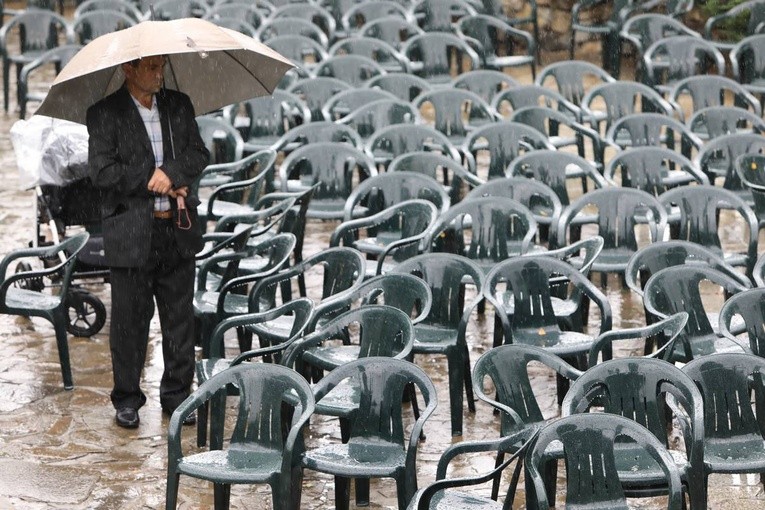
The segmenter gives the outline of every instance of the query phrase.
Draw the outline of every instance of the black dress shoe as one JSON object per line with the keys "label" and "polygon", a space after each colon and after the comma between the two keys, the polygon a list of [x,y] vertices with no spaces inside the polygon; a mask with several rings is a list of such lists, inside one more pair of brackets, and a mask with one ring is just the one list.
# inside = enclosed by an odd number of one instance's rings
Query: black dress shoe
{"label": "black dress shoe", "polygon": [[[195,425],[197,421],[196,418],[196,412],[194,411],[185,418],[182,423],[184,426],[188,426]],[[171,417],[175,410],[170,410],[166,408],[163,408],[163,413],[170,417]]]}
{"label": "black dress shoe", "polygon": [[138,428],[140,421],[138,410],[133,408],[127,407],[117,409],[115,418],[117,423],[120,427],[131,429]]}

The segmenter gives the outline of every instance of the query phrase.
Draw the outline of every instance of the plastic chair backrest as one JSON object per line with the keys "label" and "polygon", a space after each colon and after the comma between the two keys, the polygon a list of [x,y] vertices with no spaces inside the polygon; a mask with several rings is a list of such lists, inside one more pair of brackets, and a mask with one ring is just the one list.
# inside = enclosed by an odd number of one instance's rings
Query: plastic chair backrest
{"label": "plastic chair backrest", "polygon": [[710,140],[725,135],[752,132],[762,134],[765,130],[765,121],[755,113],[738,107],[726,106],[712,106],[698,110],[689,117],[686,123],[690,131],[699,136],[705,135]]}
{"label": "plastic chair backrest", "polygon": [[[400,50],[404,43],[410,38],[416,35],[425,33],[421,28],[407,19],[396,16],[388,16],[376,19],[366,22],[359,30],[359,36],[376,38],[384,41],[393,47]],[[372,2],[365,5],[373,5],[380,2]]]}
{"label": "plastic chair backrest", "polygon": [[683,265],[709,267],[717,270],[729,276],[745,287],[750,287],[751,283],[745,276],[738,272],[716,253],[699,244],[683,240],[669,240],[658,243],[653,243],[640,249],[630,258],[625,269],[625,281],[627,286],[639,296],[643,296],[643,287],[650,277],[660,270],[669,267]]}
{"label": "plastic chair backrest", "polygon": [[510,177],[499,179],[493,179],[473,189],[470,193],[466,195],[464,200],[469,200],[478,197],[506,197],[518,201],[529,209],[534,215],[538,223],[545,221],[554,225],[562,210],[562,206],[556,193],[542,181],[520,177]]}
{"label": "plastic chair backrest", "polygon": [[705,73],[711,73],[725,76],[725,63],[723,55],[716,47],[706,40],[690,35],[679,35],[664,38],[655,42],[648,47],[643,55],[643,64],[645,68],[646,80],[654,86],[661,85],[667,85],[687,77]]}
{"label": "plastic chair backrest", "polygon": [[419,118],[417,110],[410,103],[395,99],[379,99],[356,109],[347,115],[337,120],[336,123],[350,126],[363,138],[367,138],[382,128],[397,124],[416,123]]}
{"label": "plastic chair backrest", "polygon": [[400,124],[381,129],[372,135],[367,141],[365,150],[377,163],[387,167],[390,161],[400,155],[414,151],[427,150],[435,151],[451,157],[457,161],[462,160],[458,151],[445,135],[431,127],[424,125]]}
{"label": "plastic chair backrest", "polygon": [[412,172],[387,172],[375,176],[360,183],[348,198],[344,208],[344,222],[362,214],[357,209],[363,204],[367,215],[376,213],[406,200],[417,199],[427,200],[435,205],[442,214],[449,209],[450,199],[443,187],[435,179],[423,174]]}
{"label": "plastic chair backrest", "polygon": [[[608,186],[607,182],[592,164],[580,156],[566,152],[554,150],[539,150],[520,155],[510,163],[505,175],[509,177],[516,176],[523,176],[530,177],[545,183],[557,194],[563,207],[569,205],[570,201],[567,180],[576,177],[584,176],[592,180],[597,189]],[[567,176],[574,170],[574,177]]]}
{"label": "plastic chair backrest", "polygon": [[328,120],[335,121],[346,116],[354,111],[375,101],[384,99],[395,100],[396,96],[386,91],[374,88],[356,88],[352,87],[347,90],[341,91],[326,101],[322,108],[323,117]]}
{"label": "plastic chair backrest", "polygon": [[724,188],[735,191],[744,189],[735,167],[735,159],[741,155],[765,153],[765,141],[761,135],[752,133],[736,133],[717,137],[706,142],[693,161],[701,171],[708,175],[710,183],[714,183],[714,177],[724,176]]}
{"label": "plastic chair backrest", "polygon": [[[469,91],[453,88],[441,88],[424,92],[412,101],[413,106],[418,109],[426,121],[433,118],[433,127],[448,136],[453,137],[463,137],[467,135],[468,131],[489,123],[493,123],[495,119],[491,107],[477,95]],[[433,112],[432,117],[429,112]]]}
{"label": "plastic chair backrest", "polygon": [[548,82],[552,81],[557,91],[568,101],[577,106],[581,106],[584,97],[588,89],[592,87],[591,83],[608,83],[616,81],[613,77],[600,67],[588,62],[580,60],[568,60],[550,64],[541,69],[535,82],[537,85],[549,87]]}
{"label": "plastic chair backrest", "polygon": [[312,124],[323,119],[323,115],[322,108],[326,102],[339,93],[351,89],[351,85],[341,80],[330,77],[309,77],[298,81],[292,84],[288,87],[287,91],[300,97],[309,108],[311,112]]}
{"label": "plastic chair backrest", "polygon": [[315,76],[327,76],[334,77],[346,82],[355,87],[361,87],[363,83],[375,77],[386,73],[380,64],[369,58],[361,55],[350,54],[331,56],[319,64],[314,71]]}
{"label": "plastic chair backrest", "polygon": [[411,37],[403,45],[401,51],[412,63],[413,73],[433,84],[447,84],[453,79],[451,72],[451,65],[452,53],[456,51],[460,54],[467,57],[471,64],[465,64],[463,59],[463,65],[470,65],[465,70],[477,69],[481,65],[479,56],[464,40],[450,33],[442,32],[428,32]]}
{"label": "plastic chair backrest", "polygon": [[388,73],[388,74],[375,77],[368,81],[365,85],[368,88],[383,90],[392,94],[396,97],[401,100],[410,102],[424,91],[431,90],[432,86],[425,80],[417,76],[411,74],[397,73]]}
{"label": "plastic chair backrest", "polygon": [[490,105],[495,95],[506,89],[520,86],[517,81],[505,73],[499,71],[487,69],[479,69],[460,74],[454,79],[451,84],[454,88],[467,90],[476,94],[488,104]]}
{"label": "plastic chair backrest", "polygon": [[765,359],[765,324],[762,319],[765,315],[765,289],[761,288],[749,289],[732,296],[724,303],[719,315],[719,330],[722,335],[735,341],[736,337],[731,331],[734,317],[740,316],[745,325],[745,330],[752,353]]}
{"label": "plastic chair backrest", "polygon": [[[533,389],[530,362],[539,363],[570,380],[575,380],[581,373],[559,357],[540,347],[517,344],[507,344],[487,350],[476,362],[472,372],[472,384],[477,397],[500,411],[501,420],[500,435],[506,436],[525,428],[543,423],[545,417]],[[490,397],[486,391],[486,381],[489,377],[496,394]]]}
{"label": "plastic chair backrest", "polygon": [[[645,112],[652,113],[656,112],[671,115],[673,110],[672,106],[659,94],[648,86],[637,82],[617,81],[596,86],[583,97],[581,105],[584,118],[588,118],[594,126],[603,124],[606,132],[613,122],[622,117],[634,113]],[[602,105],[603,109],[598,108]]]}
{"label": "plastic chair backrest", "polygon": [[545,452],[551,443],[561,441],[563,449],[563,456],[567,467],[566,504],[571,507],[600,506],[604,508],[623,509],[628,508],[623,489],[618,479],[614,456],[618,449],[619,438],[627,438],[644,448],[647,453],[657,464],[666,477],[669,488],[668,509],[679,510],[682,506],[682,484],[678,470],[671,456],[656,437],[641,425],[627,418],[604,413],[589,413],[561,418],[542,429],[526,454],[526,493],[530,508],[547,508],[549,504],[546,491],[547,484],[555,480],[545,480],[541,464],[549,460]]}
{"label": "plastic chair backrest", "polygon": [[[663,147],[643,145],[629,148],[616,153],[606,166],[603,173],[604,178],[612,184],[616,185],[616,176],[618,172],[621,178],[620,182],[622,186],[636,188],[658,196],[679,183],[686,184],[685,180],[702,184],[709,184],[707,177],[687,158],[676,151]],[[685,174],[684,181],[679,181],[681,171]],[[672,169],[672,176],[669,181],[667,179],[670,173]]]}

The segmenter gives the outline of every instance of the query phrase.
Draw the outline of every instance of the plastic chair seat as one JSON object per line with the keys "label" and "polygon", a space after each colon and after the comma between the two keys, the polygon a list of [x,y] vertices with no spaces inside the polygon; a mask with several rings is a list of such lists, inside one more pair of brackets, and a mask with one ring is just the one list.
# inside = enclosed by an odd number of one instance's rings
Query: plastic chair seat
{"label": "plastic chair seat", "polygon": [[[551,297],[553,311],[556,316],[569,316],[575,313],[580,308],[580,303],[574,301],[555,297]],[[514,296],[510,293],[496,293],[496,302],[501,303],[506,314],[511,315],[514,313]]]}
{"label": "plastic chair seat", "polygon": [[532,331],[513,331],[514,342],[534,346],[541,347],[558,356],[566,358],[579,354],[588,352],[593,342],[593,337],[586,334],[569,331],[557,331],[547,328],[539,328],[538,330]]}
{"label": "plastic chair seat", "polygon": [[[232,176],[216,174],[213,174],[207,177],[204,177],[199,181],[198,186],[201,188],[214,188],[232,182],[233,180]],[[206,204],[206,199],[200,199],[200,202],[204,202]],[[207,209],[205,204],[205,206],[203,210]]]}
{"label": "plastic chair seat", "polygon": [[275,474],[280,473],[282,462],[282,452],[261,447],[249,449],[239,448],[233,446],[227,450],[214,450],[187,456],[180,461],[177,469],[179,473],[211,481],[224,480],[228,483],[256,483],[269,481]]}
{"label": "plastic chair seat", "polygon": [[231,366],[231,359],[219,358],[208,358],[198,361],[196,369],[197,373],[197,379],[201,381],[208,380],[213,376],[223,371]]}
{"label": "plastic chair seat", "polygon": [[687,360],[702,356],[710,355],[720,353],[748,353],[749,349],[727,338],[717,336],[715,333],[710,335],[695,336],[693,340],[693,355],[689,356],[686,352],[683,342],[675,342],[673,349],[673,359],[683,360]]}
{"label": "plastic chair seat", "polygon": [[420,324],[415,326],[415,338],[413,348],[414,354],[423,354],[442,353],[445,347],[452,345],[456,347],[457,343],[457,332],[452,328],[441,327],[434,324]]}
{"label": "plastic chair seat", "polygon": [[358,446],[352,439],[347,444],[334,444],[307,451],[301,460],[304,467],[314,470],[334,472],[352,470],[356,478],[371,477],[385,477],[392,476],[405,465],[406,452],[402,446],[393,442],[378,441],[372,447],[367,440]]}
{"label": "plastic chair seat", "polygon": [[598,256],[591,268],[592,271],[599,272],[621,272],[624,268],[634,252],[627,248],[612,248],[608,249],[604,248]]}
{"label": "plastic chair seat", "polygon": [[[233,215],[242,215],[254,212],[251,207],[233,202],[221,200],[215,200],[212,209],[213,216],[217,217],[221,217]],[[201,211],[208,211],[208,201],[205,199],[200,199],[200,204],[197,208]],[[216,177],[216,180],[221,180],[225,177]]]}
{"label": "plastic chair seat", "polygon": [[485,68],[500,70],[506,67],[516,67],[526,65],[533,65],[535,61],[534,56],[511,55],[509,56],[493,57],[487,56],[485,63]]}
{"label": "plastic chair seat", "polygon": [[[708,471],[715,472],[737,473],[742,472],[755,472],[761,470],[765,463],[765,442],[760,435],[751,434],[746,436],[727,437],[723,439],[707,439],[704,446],[704,463]],[[736,460],[736,464],[731,464],[732,460]]]}
{"label": "plastic chair seat", "polygon": [[[211,291],[197,291],[194,296],[193,300],[195,311],[204,314],[212,314],[216,313],[218,306],[219,292]],[[247,313],[248,309],[247,296],[228,293],[224,308],[227,313],[240,314]]]}
{"label": "plastic chair seat", "polygon": [[5,303],[5,307],[10,310],[52,310],[59,306],[61,302],[61,296],[43,294],[39,292],[18,288],[10,287],[6,295]]}
{"label": "plastic chair seat", "polygon": [[294,317],[290,316],[282,316],[268,322],[266,327],[255,326],[251,328],[256,335],[262,340],[272,343],[276,342],[279,343],[290,337],[290,334],[293,328]]}
{"label": "plastic chair seat", "polygon": [[311,365],[327,371],[331,371],[338,366],[343,365],[360,358],[360,345],[344,345],[342,346],[325,346],[310,348],[303,353],[303,361]]}
{"label": "plastic chair seat", "polygon": [[504,505],[492,500],[482,498],[472,494],[454,491],[443,491],[433,497],[428,508],[431,510],[445,510],[460,509],[469,510],[473,509],[488,510],[502,510]]}

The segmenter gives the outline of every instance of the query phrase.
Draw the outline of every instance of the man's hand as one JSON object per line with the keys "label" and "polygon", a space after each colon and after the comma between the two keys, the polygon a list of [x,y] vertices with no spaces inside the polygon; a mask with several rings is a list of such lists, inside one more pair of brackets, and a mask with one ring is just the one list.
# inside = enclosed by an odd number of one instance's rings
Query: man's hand
{"label": "man's hand", "polygon": [[168,193],[169,196],[175,199],[179,197],[187,198],[189,190],[186,186],[180,188],[172,190]]}
{"label": "man's hand", "polygon": [[166,173],[160,168],[155,168],[154,172],[148,183],[147,187],[149,191],[160,194],[165,195],[169,194],[172,190],[172,183]]}

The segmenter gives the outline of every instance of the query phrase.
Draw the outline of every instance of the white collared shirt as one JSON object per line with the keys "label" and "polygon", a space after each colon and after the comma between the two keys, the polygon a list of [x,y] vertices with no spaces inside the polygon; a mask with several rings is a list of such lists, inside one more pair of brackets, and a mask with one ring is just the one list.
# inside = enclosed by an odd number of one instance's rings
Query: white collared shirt
{"label": "white collared shirt", "polygon": [[[137,108],[146,129],[152,148],[155,158],[155,167],[160,167],[163,163],[163,148],[162,131],[159,113],[157,105],[156,96],[152,96],[152,103],[151,108],[144,107],[136,98],[130,95]],[[164,195],[155,196],[154,211],[167,211],[171,209],[169,198]]]}

